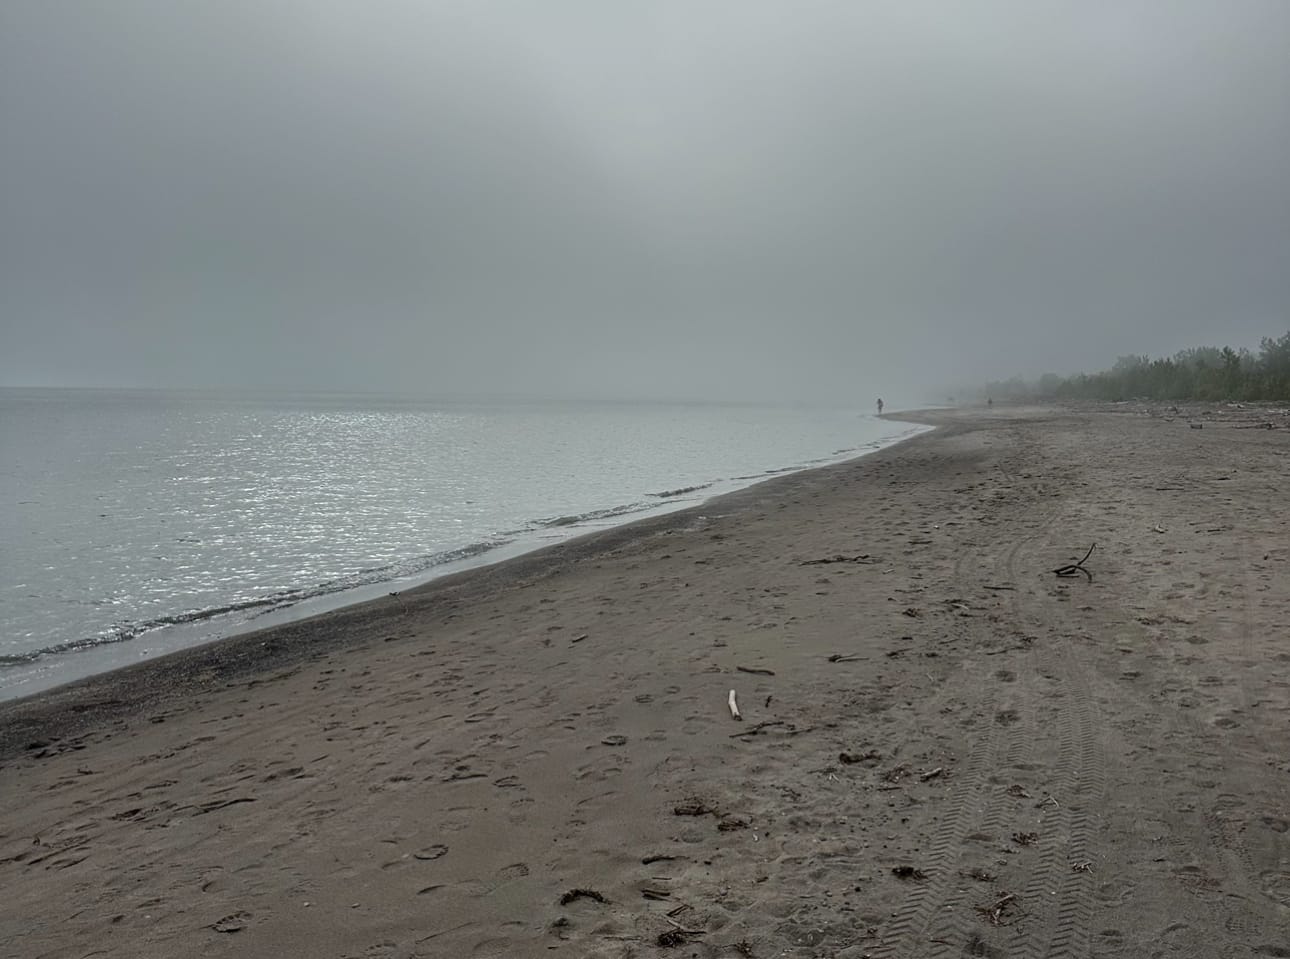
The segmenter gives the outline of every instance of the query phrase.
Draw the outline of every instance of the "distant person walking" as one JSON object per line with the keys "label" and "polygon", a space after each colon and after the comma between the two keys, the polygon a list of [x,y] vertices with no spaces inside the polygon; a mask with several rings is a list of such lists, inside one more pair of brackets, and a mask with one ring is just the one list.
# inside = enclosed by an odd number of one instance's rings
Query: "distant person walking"
{"label": "distant person walking", "polygon": [[884,403],[882,399],[878,397],[877,402],[878,415],[882,415],[884,407]]}

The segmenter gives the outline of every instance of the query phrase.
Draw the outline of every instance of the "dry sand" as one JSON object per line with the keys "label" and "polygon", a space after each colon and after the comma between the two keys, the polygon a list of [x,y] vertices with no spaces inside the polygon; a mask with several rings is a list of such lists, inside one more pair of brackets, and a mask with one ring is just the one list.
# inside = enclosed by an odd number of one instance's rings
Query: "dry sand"
{"label": "dry sand", "polygon": [[[854,462],[778,479],[687,512],[601,534],[389,599],[216,645],[0,708],[0,955],[19,957],[985,956],[990,957],[1290,956],[1290,596],[1286,482],[1290,434],[1213,417],[1203,431],[1132,408],[1123,413],[1011,410],[933,415],[943,429]],[[1053,576],[1095,542],[1088,579]],[[733,722],[725,701],[734,688],[745,719]],[[574,889],[595,890],[604,900],[560,898]]]}

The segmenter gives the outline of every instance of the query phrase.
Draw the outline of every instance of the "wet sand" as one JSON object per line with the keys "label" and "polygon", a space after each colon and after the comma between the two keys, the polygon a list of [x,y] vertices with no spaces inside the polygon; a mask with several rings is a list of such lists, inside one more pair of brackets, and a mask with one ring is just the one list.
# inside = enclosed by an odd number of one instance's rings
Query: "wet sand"
{"label": "wet sand", "polygon": [[[595,535],[394,597],[217,644],[0,707],[0,956],[325,956],[343,957],[910,956],[1290,956],[1290,543],[1286,489],[1290,429],[1237,429],[1269,418],[1251,413],[1175,417],[1128,407],[1115,411],[1002,410],[927,414],[941,429],[853,462],[777,479],[697,508]],[[1054,576],[1096,543],[1084,575]],[[736,723],[726,702],[733,688],[743,719]]]}

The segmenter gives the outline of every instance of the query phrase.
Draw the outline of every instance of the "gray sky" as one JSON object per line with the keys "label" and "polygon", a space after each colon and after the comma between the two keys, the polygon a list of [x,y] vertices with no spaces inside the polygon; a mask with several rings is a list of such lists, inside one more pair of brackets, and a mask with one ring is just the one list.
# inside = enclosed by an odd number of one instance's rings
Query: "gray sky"
{"label": "gray sky", "polygon": [[1226,342],[1249,345],[1290,328],[1290,3],[1280,0],[834,2],[295,0],[111,0],[3,0],[0,12],[0,384],[171,385],[821,399],[923,398],[931,384],[1109,365],[1116,355]]}

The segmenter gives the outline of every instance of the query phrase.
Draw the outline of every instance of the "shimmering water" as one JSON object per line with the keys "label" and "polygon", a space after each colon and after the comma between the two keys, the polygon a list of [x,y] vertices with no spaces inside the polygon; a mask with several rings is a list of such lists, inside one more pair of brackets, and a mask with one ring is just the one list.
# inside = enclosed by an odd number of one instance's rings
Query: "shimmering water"
{"label": "shimmering water", "polygon": [[265,621],[290,607],[295,615],[317,610],[319,598],[364,599],[363,590],[403,588],[439,572],[614,523],[695,502],[778,471],[843,459],[911,432],[854,410],[697,405],[430,402],[336,395],[239,397],[174,393],[0,389],[0,697],[19,695]]}

